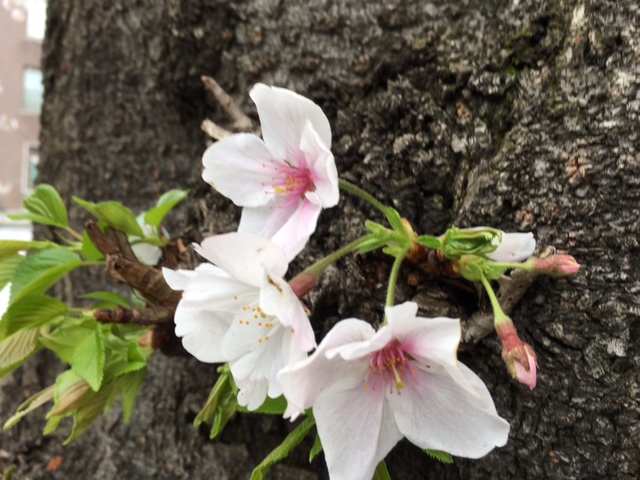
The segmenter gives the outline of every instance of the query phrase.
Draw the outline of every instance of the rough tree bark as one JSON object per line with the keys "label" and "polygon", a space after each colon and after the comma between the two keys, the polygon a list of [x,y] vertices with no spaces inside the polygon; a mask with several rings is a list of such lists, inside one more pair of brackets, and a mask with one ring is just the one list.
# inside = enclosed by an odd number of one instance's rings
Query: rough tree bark
{"label": "rough tree bark", "polygon": [[[463,1],[381,0],[362,2],[339,0],[152,1],[123,2],[51,0],[44,52],[45,103],[42,118],[41,181],[56,184],[68,202],[72,194],[94,201],[116,199],[138,210],[148,208],[163,190],[190,187],[190,199],[173,215],[170,231],[189,240],[234,229],[239,211],[200,180],[200,159],[206,140],[199,127],[204,118],[230,123],[199,81],[202,74],[214,76],[255,119],[247,91],[257,81],[291,88],[317,101],[330,117],[339,172],[396,207],[421,233],[440,233],[453,222],[458,226],[489,225],[507,230],[534,230],[540,244],[567,250],[585,266],[579,276],[567,280],[539,279],[512,314],[523,338],[537,351],[540,368],[538,387],[533,392],[510,379],[501,360],[499,342],[492,336],[462,353],[461,358],[486,381],[499,411],[512,425],[509,443],[477,462],[457,459],[453,466],[440,465],[405,442],[391,453],[389,467],[396,479],[640,479],[640,326],[639,221],[640,179],[640,17],[636,0],[467,0]],[[241,479],[283,438],[290,426],[283,420],[250,416],[236,417],[220,440],[212,442],[190,425],[214,381],[215,369],[190,359],[155,356],[130,426],[123,425],[118,407],[71,446],[61,447],[65,432],[42,439],[43,413],[0,435],[5,456],[0,462],[17,464],[16,478],[192,478]],[[340,318],[351,316],[375,320],[381,317],[388,260],[375,255],[348,259],[327,273],[311,298],[314,325],[319,336]],[[296,271],[363,232],[363,220],[376,214],[347,196],[336,209],[323,212],[317,234],[292,269]],[[413,287],[406,282],[406,268],[397,300],[416,299],[427,314],[442,313],[468,318],[478,307],[477,299],[431,281]],[[50,384],[62,367],[42,356],[29,362],[1,386],[0,409],[3,420],[29,395]],[[304,448],[271,473],[271,478],[326,479],[321,459],[309,466]],[[65,459],[55,474],[43,473],[48,460],[58,454]],[[80,226],[87,216],[71,206],[74,221]]]}

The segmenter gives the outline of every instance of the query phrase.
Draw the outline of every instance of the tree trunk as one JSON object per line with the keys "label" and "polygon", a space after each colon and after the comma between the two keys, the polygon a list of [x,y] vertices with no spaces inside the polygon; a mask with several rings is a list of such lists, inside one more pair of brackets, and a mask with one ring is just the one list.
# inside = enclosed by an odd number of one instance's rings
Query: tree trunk
{"label": "tree trunk", "polygon": [[[72,194],[91,201],[118,200],[138,211],[148,208],[169,188],[191,188],[189,199],[171,216],[170,233],[190,241],[235,229],[239,210],[201,181],[201,156],[207,140],[199,125],[206,117],[226,126],[232,124],[202,85],[200,75],[211,75],[256,119],[247,91],[257,82],[287,87],[315,100],[331,120],[338,172],[400,211],[420,233],[439,234],[453,223],[459,227],[486,225],[509,231],[534,231],[540,246],[553,245],[574,255],[584,267],[576,278],[538,280],[511,314],[522,336],[537,351],[539,366],[538,386],[532,391],[508,377],[495,334],[464,350],[460,359],[483,378],[492,394],[499,413],[511,423],[510,441],[481,460],[456,459],[453,465],[439,464],[405,441],[393,450],[387,463],[394,479],[640,479],[640,340],[639,303],[640,97],[640,16],[636,0],[468,0],[427,2],[414,0],[351,2],[343,0],[152,1],[124,2],[51,0],[44,51],[45,104],[42,114],[41,181],[56,185],[71,208],[73,221],[80,227],[88,216],[70,203]],[[156,354],[129,425],[125,425],[117,407],[70,446],[62,447],[66,431],[42,438],[43,414],[35,414],[1,435],[4,465],[16,464],[16,478],[242,479],[287,434],[288,421],[245,414],[234,419],[218,441],[190,426],[215,380],[215,366]],[[382,317],[389,261],[378,255],[348,258],[326,273],[310,300],[316,332],[321,336],[340,318],[355,317],[375,321]],[[324,212],[309,246],[290,268],[292,274],[364,232],[364,219],[382,220],[355,198],[343,196],[338,207]],[[418,300],[424,315],[445,314],[467,318],[479,308],[477,298],[450,286],[424,280],[417,287],[406,280],[418,274],[406,266],[401,277],[396,301]],[[30,361],[1,386],[0,409],[3,420],[27,397],[52,383],[62,367],[45,355]],[[313,438],[270,474],[271,479],[326,479],[322,458],[309,465],[306,459]],[[48,461],[59,454],[65,460],[52,476],[44,474]],[[66,294],[83,292],[85,281],[72,284]]]}

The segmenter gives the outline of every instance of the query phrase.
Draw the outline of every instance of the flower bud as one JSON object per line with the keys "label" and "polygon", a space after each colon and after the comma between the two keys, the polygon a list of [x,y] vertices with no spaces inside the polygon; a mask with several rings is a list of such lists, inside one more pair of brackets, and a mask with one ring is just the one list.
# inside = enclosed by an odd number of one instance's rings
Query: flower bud
{"label": "flower bud", "polygon": [[502,356],[511,375],[518,381],[526,385],[531,389],[535,388],[537,379],[537,358],[535,353],[531,346],[521,341],[518,336],[514,326],[511,320],[507,319],[497,326],[497,333],[502,342],[503,347]]}
{"label": "flower bud", "polygon": [[556,277],[562,277],[574,275],[578,272],[581,267],[575,259],[575,258],[569,255],[563,255],[560,254],[548,256],[550,257],[533,259],[531,263],[533,270],[539,273],[550,275]]}
{"label": "flower bud", "polygon": [[305,273],[303,272],[295,277],[291,280],[289,282],[290,287],[298,298],[301,299],[310,291],[314,288],[317,282],[317,275],[310,273]]}

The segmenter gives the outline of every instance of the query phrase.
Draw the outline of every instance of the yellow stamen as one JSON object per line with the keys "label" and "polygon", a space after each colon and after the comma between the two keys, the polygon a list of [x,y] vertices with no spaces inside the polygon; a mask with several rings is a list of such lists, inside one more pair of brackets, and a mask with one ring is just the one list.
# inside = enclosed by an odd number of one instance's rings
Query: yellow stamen
{"label": "yellow stamen", "polygon": [[405,387],[405,385],[397,371],[396,367],[395,362],[391,362],[391,367],[396,380],[396,386],[399,390]]}

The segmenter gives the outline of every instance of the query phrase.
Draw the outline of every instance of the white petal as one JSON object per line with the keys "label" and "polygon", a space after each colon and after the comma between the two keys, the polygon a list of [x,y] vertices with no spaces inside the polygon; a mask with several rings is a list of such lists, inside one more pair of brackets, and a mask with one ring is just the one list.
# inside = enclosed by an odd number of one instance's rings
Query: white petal
{"label": "white petal", "polygon": [[212,236],[205,239],[200,246],[194,246],[197,252],[235,278],[250,285],[260,286],[262,282],[263,267],[273,274],[281,277],[285,274],[288,267],[288,260],[284,251],[279,246],[260,236],[233,232],[225,234]]}
{"label": "white petal", "polygon": [[364,376],[355,384],[347,377],[323,391],[318,398],[313,409],[319,435],[322,443],[330,478],[334,480],[370,480],[378,463],[402,437],[389,413],[384,413],[386,403],[384,390],[373,390],[364,388]]}
{"label": "white petal", "polygon": [[201,362],[210,363],[221,363],[227,360],[221,353],[220,344],[220,338],[221,336],[219,331],[199,329],[197,332],[187,334],[182,339],[183,346],[188,352]]}
{"label": "white petal", "polygon": [[310,236],[315,230],[321,207],[305,200],[301,200],[281,208],[268,206],[243,209],[238,232],[243,233],[253,233],[270,239],[286,251],[288,259],[293,259],[306,245]]}
{"label": "white petal", "polygon": [[[322,141],[320,137],[313,128],[309,121],[303,132],[300,148],[304,154],[306,161],[311,173],[311,179],[315,187],[315,192],[323,208],[333,207],[338,204],[339,196],[338,175],[334,157],[329,148]],[[308,199],[314,203],[311,198]]]}
{"label": "white petal", "polygon": [[327,351],[327,357],[332,358],[338,355],[345,360],[352,360],[367,357],[371,354],[384,348],[393,338],[393,332],[389,326],[385,325],[378,330],[371,338],[364,339],[332,348]]}
{"label": "white petal", "polygon": [[185,289],[191,280],[197,273],[193,270],[174,270],[164,267],[163,266],[162,272],[166,282],[173,290],[180,291]]}
{"label": "white petal", "polygon": [[[265,331],[268,341],[262,336],[262,342],[237,344],[237,349],[233,350],[234,345],[227,340],[234,334],[238,332],[237,328],[225,341],[227,345],[223,346],[223,352],[244,352],[240,355],[235,357],[230,363],[232,373],[237,380],[243,379],[252,380],[265,379],[270,383],[277,383],[276,379],[278,371],[288,364],[290,337],[286,330],[281,327]],[[231,344],[232,348],[224,348]]]}
{"label": "white petal", "polygon": [[183,303],[188,303],[190,306],[213,312],[235,312],[243,306],[256,301],[259,295],[259,289],[235,279],[225,276],[223,277],[211,272],[197,271],[191,282],[189,283],[184,291],[182,298]]}
{"label": "white petal", "polygon": [[210,146],[203,155],[203,162],[204,166],[203,179],[210,184],[223,195],[230,199],[238,206],[255,206],[264,205],[270,201],[272,196],[270,188],[265,189],[265,185],[269,185],[271,178],[267,166],[274,157],[262,140],[253,134],[236,134],[219,141]]}
{"label": "white petal", "polygon": [[399,430],[413,443],[421,448],[444,451],[453,455],[471,458],[480,458],[497,446],[503,446],[508,438],[509,424],[497,415],[493,402],[488,391],[480,379],[464,365],[460,364],[460,368],[467,379],[482,395],[474,396],[461,387],[441,368],[433,368],[434,372],[426,372],[420,369],[414,374],[415,382],[405,382],[405,387],[399,396],[396,391],[386,394],[391,404]]}
{"label": "white petal", "polygon": [[256,381],[238,381],[237,384],[240,390],[237,397],[238,404],[245,407],[249,410],[255,410],[261,406],[266,399],[268,387],[268,382],[264,379]]}
{"label": "white petal", "polygon": [[205,271],[214,275],[229,277],[222,270],[208,263],[200,264],[195,270],[180,269],[178,270],[172,270],[165,267],[162,268],[162,272],[165,280],[173,290],[179,291],[181,290],[185,290],[190,281],[198,276],[201,272]]}
{"label": "white petal", "polygon": [[520,233],[506,233],[502,232],[502,241],[495,251],[488,256],[496,262],[520,262],[526,259],[533,254],[536,246],[536,241],[532,232]]}
{"label": "white petal", "polygon": [[260,119],[263,137],[266,144],[271,151],[276,154],[276,158],[286,158],[288,152],[293,148],[298,149],[302,138],[302,132],[306,125],[307,120],[311,122],[313,127],[326,147],[331,148],[331,131],[328,119],[319,106],[310,100],[289,90],[276,87],[270,87],[263,84],[256,84],[250,92],[250,96],[256,105]]}
{"label": "white petal", "polygon": [[243,208],[238,230],[239,233],[254,234],[270,239],[288,220],[298,207],[298,202],[293,202],[287,205],[274,206],[270,205],[248,208]]}
{"label": "white petal", "polygon": [[291,330],[294,341],[299,349],[305,352],[309,351],[316,347],[315,336],[308,317],[299,300],[287,282],[282,279],[270,274],[265,270],[263,279],[263,284],[260,293],[260,305],[265,314],[277,317],[280,323]]}
{"label": "white petal", "polygon": [[288,258],[294,258],[306,245],[310,237],[315,231],[319,215],[322,209],[319,205],[315,205],[308,201],[298,203],[298,207],[276,233],[272,236],[272,241],[281,246],[287,253]]}
{"label": "white petal", "polygon": [[[332,359],[326,358],[326,352],[339,346],[368,339],[374,336],[375,332],[369,323],[356,319],[348,319],[338,322],[323,339],[317,350],[309,357],[291,366],[285,367],[278,375],[278,379],[282,385],[288,406],[285,416],[294,419],[302,412],[313,405],[320,392],[340,378],[347,363],[339,357]],[[360,368],[364,376],[368,367],[368,360],[351,361],[351,369]]]}
{"label": "white petal", "polygon": [[[213,332],[219,337],[218,341],[220,346],[225,333],[229,328],[233,315],[227,312],[223,312],[209,311],[183,301],[179,303],[174,316],[176,325],[175,332],[178,337],[180,337],[201,331],[209,331]],[[221,350],[218,346],[216,350]]]}
{"label": "white petal", "polygon": [[162,251],[159,247],[145,243],[136,243],[131,246],[134,253],[136,257],[141,263],[152,266],[156,266],[162,255]]}
{"label": "white petal", "polygon": [[393,327],[394,333],[400,332],[403,324],[402,322],[407,319],[413,319],[416,317],[418,310],[418,305],[414,302],[407,302],[389,307],[385,307],[385,313],[388,319],[388,323],[393,324],[398,323],[398,327]]}

